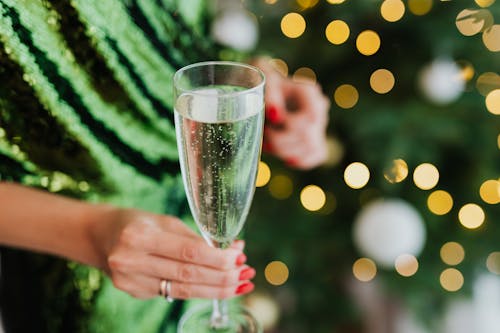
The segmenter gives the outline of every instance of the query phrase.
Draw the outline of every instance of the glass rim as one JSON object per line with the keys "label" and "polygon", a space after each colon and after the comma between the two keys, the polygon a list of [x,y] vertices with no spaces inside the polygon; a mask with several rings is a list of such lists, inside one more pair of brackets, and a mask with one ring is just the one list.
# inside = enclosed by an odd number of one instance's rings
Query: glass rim
{"label": "glass rim", "polygon": [[197,95],[208,96],[214,96],[208,92],[198,91],[200,90],[185,89],[177,85],[183,72],[197,67],[201,67],[213,65],[223,65],[236,67],[240,67],[255,71],[261,78],[261,82],[250,88],[246,88],[240,91],[226,92],[219,93],[217,97],[235,96],[249,93],[250,92],[258,90],[264,86],[266,82],[266,78],[262,70],[255,66],[244,63],[231,61],[202,61],[204,62],[199,62],[188,65],[181,68],[176,71],[173,78],[174,88],[182,93],[188,93]]}

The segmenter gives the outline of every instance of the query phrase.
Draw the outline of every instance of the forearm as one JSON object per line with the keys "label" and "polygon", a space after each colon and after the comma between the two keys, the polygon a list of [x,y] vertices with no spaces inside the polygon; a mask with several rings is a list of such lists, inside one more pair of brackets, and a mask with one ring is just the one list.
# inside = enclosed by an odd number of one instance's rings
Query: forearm
{"label": "forearm", "polygon": [[95,205],[10,183],[0,182],[0,244],[20,248],[46,253],[67,258],[98,267],[102,267],[102,258],[93,243],[91,229],[98,221],[104,219],[110,208],[100,205]]}

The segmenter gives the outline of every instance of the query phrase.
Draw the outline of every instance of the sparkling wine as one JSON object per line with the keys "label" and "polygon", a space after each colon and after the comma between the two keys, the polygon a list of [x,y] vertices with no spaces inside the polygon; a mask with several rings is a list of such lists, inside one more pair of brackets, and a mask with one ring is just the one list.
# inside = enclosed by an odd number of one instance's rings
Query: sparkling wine
{"label": "sparkling wine", "polygon": [[223,244],[227,244],[234,240],[245,222],[251,203],[255,188],[255,181],[260,154],[263,125],[263,106],[262,97],[257,94],[246,94],[245,98],[232,99],[224,99],[224,94],[237,92],[240,88],[228,86],[218,86],[196,89],[196,94],[184,93],[177,98],[175,109],[176,132],[183,178],[190,207],[196,221],[205,239]]}

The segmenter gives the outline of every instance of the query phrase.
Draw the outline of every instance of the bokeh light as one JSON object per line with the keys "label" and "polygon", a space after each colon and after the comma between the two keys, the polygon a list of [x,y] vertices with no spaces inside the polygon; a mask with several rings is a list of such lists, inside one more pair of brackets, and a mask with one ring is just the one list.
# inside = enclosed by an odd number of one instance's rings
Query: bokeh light
{"label": "bokeh light", "polygon": [[394,74],[393,76],[392,72],[386,69],[378,69],[371,74],[370,81],[370,85],[372,89],[376,92],[380,94],[384,94],[390,92],[394,86],[395,82]]}
{"label": "bokeh light", "polygon": [[495,115],[500,115],[500,89],[495,89],[490,92],[486,97],[485,101],[487,109],[489,112]]}
{"label": "bokeh light", "polygon": [[450,292],[454,292],[460,290],[462,287],[464,283],[464,279],[462,273],[458,270],[454,268],[448,268],[443,271],[440,276],[440,282],[442,287],[446,290]]}
{"label": "bokeh light", "polygon": [[289,198],[293,192],[293,182],[288,176],[284,175],[276,175],[271,178],[268,187],[270,193],[274,198],[283,200]]}
{"label": "bokeh light", "polygon": [[442,261],[447,264],[452,266],[460,264],[464,260],[465,256],[465,251],[462,245],[456,242],[447,242],[441,247],[440,252],[440,256]]}
{"label": "bokeh light", "polygon": [[338,106],[345,109],[349,109],[355,106],[358,102],[359,96],[357,89],[353,86],[349,84],[343,84],[336,89],[334,93],[334,100]]}
{"label": "bokeh light", "polygon": [[495,1],[496,0],[475,0],[476,4],[479,5],[479,6],[485,8],[483,7],[488,7],[492,5]]}
{"label": "bokeh light", "polygon": [[398,256],[395,261],[395,268],[397,272],[401,275],[405,277],[409,277],[414,275],[418,270],[419,265],[417,260],[416,257],[410,254],[405,254]]}
{"label": "bokeh light", "polygon": [[325,205],[326,201],[326,197],[325,193],[319,186],[315,185],[309,185],[304,187],[300,195],[300,200],[305,209],[312,211],[317,211],[321,209]]}
{"label": "bokeh light", "polygon": [[289,76],[288,75],[288,67],[287,63],[283,60],[278,58],[274,58],[269,60],[269,64],[276,70],[285,77]]}
{"label": "bokeh light", "polygon": [[272,5],[276,3],[278,0],[265,0],[265,3],[268,4]]}
{"label": "bokeh light", "polygon": [[455,22],[457,28],[462,35],[467,36],[472,36],[477,34],[483,31],[493,25],[494,20],[492,15],[489,10],[479,9],[463,9],[457,16]]}
{"label": "bokeh light", "polygon": [[318,0],[296,0],[297,4],[301,7],[302,10],[308,9],[313,7],[320,1]]}
{"label": "bokeh light", "polygon": [[333,4],[341,4],[347,0],[327,0],[328,3]]}
{"label": "bokeh light", "polygon": [[461,79],[466,82],[470,81],[474,76],[475,75],[475,71],[473,66],[470,62],[463,60],[459,60],[455,63],[460,67],[461,75]]}
{"label": "bokeh light", "polygon": [[290,38],[297,38],[301,36],[304,32],[306,28],[306,22],[302,15],[293,12],[287,14],[282,18],[281,23],[281,29],[284,35]]}
{"label": "bokeh light", "polygon": [[487,268],[490,272],[495,274],[500,275],[500,252],[493,252],[487,257],[486,264]]}
{"label": "bokeh light", "polygon": [[256,187],[262,187],[266,185],[269,181],[271,177],[271,170],[268,165],[264,162],[260,160],[258,167],[258,171],[256,181]]}
{"label": "bokeh light", "polygon": [[402,0],[386,0],[381,4],[380,11],[382,16],[386,21],[391,22],[395,22],[399,20],[404,16],[405,10],[405,6]]}
{"label": "bokeh light", "polygon": [[427,200],[427,206],[431,212],[437,215],[444,215],[451,211],[453,204],[453,199],[451,195],[447,192],[443,190],[439,190],[432,192],[429,196]]}
{"label": "bokeh light", "polygon": [[433,0],[408,0],[408,5],[410,12],[411,12],[415,15],[421,16],[427,14],[431,9],[433,4]]}
{"label": "bokeh light", "polygon": [[483,42],[487,49],[492,52],[499,52],[500,50],[500,26],[499,24],[495,24],[489,28],[484,31],[482,36]]}
{"label": "bokeh light", "polygon": [[433,165],[429,163],[421,163],[415,170],[413,176],[414,181],[417,187],[423,190],[428,190],[434,188],[438,184],[439,178],[439,172],[437,168]]}
{"label": "bokeh light", "polygon": [[476,83],[476,87],[480,93],[481,95],[486,96],[492,91],[496,89],[500,89],[500,75],[497,74],[493,72],[485,72],[478,77]]}
{"label": "bokeh light", "polygon": [[474,229],[480,227],[484,222],[485,218],[485,214],[482,208],[476,204],[470,203],[463,206],[459,211],[459,220],[461,224],[465,227],[469,229]]}
{"label": "bokeh light", "polygon": [[489,204],[495,204],[500,203],[500,181],[493,179],[485,181],[481,186],[480,189],[480,195],[483,201]]}
{"label": "bokeh light", "polygon": [[325,30],[326,37],[330,43],[337,45],[344,43],[348,38],[350,34],[350,29],[346,22],[339,20],[334,20],[328,24]]}
{"label": "bokeh light", "polygon": [[365,164],[359,162],[355,162],[347,166],[344,172],[344,180],[348,186],[354,189],[359,189],[364,187],[368,183],[370,176],[370,172],[368,168]]}
{"label": "bokeh light", "polygon": [[289,270],[286,264],[280,261],[271,261],[265,268],[264,274],[267,281],[271,284],[277,286],[282,285],[288,280],[289,274]]}
{"label": "bokeh light", "polygon": [[365,30],[359,34],[356,40],[356,46],[359,52],[364,55],[369,56],[375,54],[379,50],[381,42],[379,35],[375,31],[369,30]]}
{"label": "bokeh light", "polygon": [[387,181],[391,183],[398,183],[403,181],[408,175],[408,166],[406,162],[404,160],[400,159],[397,159],[393,160],[390,166],[384,170],[384,176]]}
{"label": "bokeh light", "polygon": [[364,282],[368,282],[372,280],[376,276],[377,272],[377,268],[375,263],[373,260],[366,258],[361,258],[357,260],[356,260],[352,267],[353,273],[353,274],[357,280]]}
{"label": "bokeh light", "polygon": [[306,67],[302,67],[297,69],[294,73],[292,77],[293,81],[301,83],[315,83],[317,78],[315,72],[310,68]]}

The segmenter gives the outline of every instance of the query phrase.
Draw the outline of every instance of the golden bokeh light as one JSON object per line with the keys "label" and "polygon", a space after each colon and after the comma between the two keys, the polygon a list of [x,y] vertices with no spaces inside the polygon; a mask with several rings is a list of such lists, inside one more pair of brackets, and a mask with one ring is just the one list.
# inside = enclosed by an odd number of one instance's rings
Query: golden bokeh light
{"label": "golden bokeh light", "polygon": [[480,93],[481,95],[486,96],[492,91],[496,89],[500,89],[500,75],[497,74],[493,72],[485,72],[479,76],[476,82],[476,87]]}
{"label": "golden bokeh light", "polygon": [[496,0],[475,0],[476,4],[479,6],[484,8],[487,7],[491,6],[495,1]]}
{"label": "golden bokeh light", "polygon": [[404,160],[400,159],[396,159],[392,161],[391,165],[384,170],[384,176],[387,181],[391,183],[398,183],[403,181],[408,175],[408,166],[406,162]]}
{"label": "golden bokeh light", "polygon": [[486,264],[487,268],[490,272],[495,274],[500,275],[500,252],[493,252],[487,257]]}
{"label": "golden bokeh light", "polygon": [[265,0],[265,3],[268,4],[272,5],[276,3],[277,3],[278,0]]}
{"label": "golden bokeh light", "polygon": [[296,0],[297,4],[301,7],[302,10],[308,9],[313,7],[320,1],[318,0]]}
{"label": "golden bokeh light", "polygon": [[268,165],[264,162],[260,160],[258,167],[258,171],[256,181],[256,187],[262,187],[266,185],[269,181],[271,177],[271,170]]}
{"label": "golden bokeh light", "polygon": [[293,192],[293,182],[288,176],[284,175],[277,175],[272,177],[269,183],[268,188],[270,193],[274,198],[283,200],[289,198]]}
{"label": "golden bokeh light", "polygon": [[306,22],[302,15],[293,12],[287,14],[282,18],[281,23],[281,29],[284,35],[290,38],[297,38],[301,36],[304,32],[306,28]]}
{"label": "golden bokeh light", "polygon": [[408,0],[408,5],[410,12],[411,12],[415,15],[421,16],[427,14],[432,8],[433,4],[433,0]]}
{"label": "golden bokeh light", "polygon": [[497,137],[497,145],[500,150],[500,133]]}
{"label": "golden bokeh light", "polygon": [[289,76],[288,75],[288,67],[287,63],[283,60],[278,58],[274,58],[269,60],[269,64],[277,71],[285,77]]}
{"label": "golden bokeh light", "polygon": [[465,251],[462,245],[456,242],[447,242],[441,247],[440,251],[440,255],[441,259],[445,264],[454,266],[460,264],[464,260],[465,256]]}
{"label": "golden bokeh light", "polygon": [[333,4],[341,4],[345,2],[347,0],[327,0],[328,3]]}
{"label": "golden bokeh light", "polygon": [[485,181],[481,186],[480,189],[480,195],[483,201],[489,204],[495,204],[500,203],[500,181],[493,179]]}
{"label": "golden bokeh light", "polygon": [[348,38],[350,34],[350,29],[346,22],[339,20],[334,20],[328,24],[325,30],[326,37],[330,43],[337,45],[344,43]]}
{"label": "golden bokeh light", "polygon": [[347,109],[354,107],[357,103],[359,98],[359,94],[356,88],[349,84],[343,84],[336,89],[334,93],[334,99],[337,105],[342,108]]}
{"label": "golden bokeh light", "polygon": [[489,28],[484,31],[482,36],[483,42],[487,49],[492,52],[499,52],[500,50],[500,26],[499,24],[495,24]]}
{"label": "golden bokeh light", "polygon": [[391,22],[395,22],[399,20],[404,16],[405,10],[405,6],[402,0],[386,0],[381,4],[380,11],[382,16],[386,21]]}
{"label": "golden bokeh light", "polygon": [[405,254],[398,256],[395,261],[395,268],[397,272],[401,275],[405,277],[409,277],[414,275],[418,270],[419,265],[417,260],[415,256],[408,254]]}
{"label": "golden bokeh light", "polygon": [[377,268],[375,262],[370,259],[366,258],[360,258],[354,263],[352,268],[355,278],[363,282],[368,282],[370,281],[376,276],[377,272]]}
{"label": "golden bokeh light", "polygon": [[287,266],[283,262],[279,261],[271,261],[265,268],[264,274],[267,281],[269,283],[276,286],[282,285],[288,280],[289,274],[289,270]]}
{"label": "golden bokeh light", "polygon": [[459,211],[459,220],[461,224],[465,227],[469,229],[475,229],[481,226],[484,222],[485,218],[485,214],[482,208],[476,204],[470,203],[463,206]]}
{"label": "golden bokeh light", "polygon": [[485,100],[486,107],[489,112],[495,115],[500,115],[500,89],[495,89],[488,93]]}
{"label": "golden bokeh light", "polygon": [[434,188],[438,184],[439,178],[439,172],[437,168],[433,165],[429,163],[422,163],[414,170],[413,179],[417,187],[423,190],[428,190]]}
{"label": "golden bokeh light", "polygon": [[472,36],[477,34],[483,31],[493,25],[494,20],[492,14],[488,10],[478,9],[463,9],[457,16],[455,22],[457,28],[462,35],[467,36]]}
{"label": "golden bokeh light", "polygon": [[384,69],[378,69],[371,74],[370,81],[370,85],[373,90],[379,94],[383,94],[387,93],[392,90],[395,84],[395,80],[394,76],[390,70]]}
{"label": "golden bokeh light", "polygon": [[444,215],[451,211],[453,204],[453,199],[451,195],[447,192],[443,190],[439,190],[432,192],[429,196],[427,200],[427,206],[431,212],[437,215]]}
{"label": "golden bokeh light", "polygon": [[306,209],[310,211],[317,211],[321,209],[325,205],[326,201],[326,195],[324,191],[320,187],[316,185],[309,185],[304,187],[300,194],[300,199],[301,203],[304,207]]}
{"label": "golden bokeh light", "polygon": [[458,270],[454,268],[448,268],[443,271],[440,276],[440,282],[442,287],[446,290],[450,292],[454,292],[460,290],[462,287],[464,283],[464,279],[462,273]]}
{"label": "golden bokeh light", "polygon": [[356,40],[356,46],[359,52],[364,55],[369,56],[375,54],[379,50],[381,42],[379,35],[375,31],[369,30],[365,30],[359,34]]}
{"label": "golden bokeh light", "polygon": [[344,172],[344,180],[348,186],[354,189],[359,189],[364,187],[368,182],[370,178],[370,172],[368,168],[365,164],[359,162],[355,162],[347,166]]}
{"label": "golden bokeh light", "polygon": [[306,67],[301,67],[295,71],[292,77],[293,81],[300,83],[315,83],[317,79],[315,72],[310,68]]}
{"label": "golden bokeh light", "polygon": [[460,68],[461,79],[466,82],[470,81],[474,76],[475,75],[475,71],[473,66],[470,62],[463,60],[458,60],[456,63]]}

